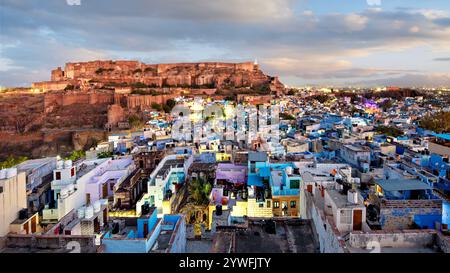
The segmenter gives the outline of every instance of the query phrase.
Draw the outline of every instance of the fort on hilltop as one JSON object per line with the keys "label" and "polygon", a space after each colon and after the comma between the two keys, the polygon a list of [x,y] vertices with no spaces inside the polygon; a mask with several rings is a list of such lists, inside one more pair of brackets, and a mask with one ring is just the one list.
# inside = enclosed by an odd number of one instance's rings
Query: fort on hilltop
{"label": "fort on hilltop", "polygon": [[284,86],[278,79],[262,72],[258,64],[251,62],[235,63],[213,62],[161,64],[147,64],[137,61],[116,61],[109,60],[68,63],[51,71],[50,81],[32,83],[32,88],[0,94],[0,161],[10,156],[20,156],[25,155],[38,158],[49,155],[63,155],[74,149],[86,149],[93,143],[104,140],[107,131],[121,130],[129,127],[129,117],[143,118],[144,112],[158,105],[162,106],[179,96],[189,97],[200,96],[221,99],[232,97],[237,99],[270,101],[273,95],[281,95],[284,91]]}
{"label": "fort on hilltop", "polygon": [[172,88],[176,87],[191,88],[210,88],[218,90],[226,90],[232,88],[252,88],[278,94],[284,91],[284,85],[279,81],[277,77],[268,76],[261,71],[258,64],[251,62],[234,63],[214,62],[188,63],[158,64],[147,64],[137,61],[117,60],[119,61],[108,60],[106,61],[93,61],[87,62],[67,63],[63,69],[59,67],[51,71],[51,81],[41,82],[34,83],[32,87],[45,92],[50,91],[62,90],[70,86],[75,86],[84,89],[100,88],[106,85],[127,86],[135,84],[139,84],[143,86],[155,88]]}

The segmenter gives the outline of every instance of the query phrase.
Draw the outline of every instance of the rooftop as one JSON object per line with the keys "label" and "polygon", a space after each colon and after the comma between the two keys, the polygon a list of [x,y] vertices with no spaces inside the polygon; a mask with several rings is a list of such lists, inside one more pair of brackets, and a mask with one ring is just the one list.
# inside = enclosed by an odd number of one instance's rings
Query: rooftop
{"label": "rooftop", "polygon": [[391,179],[389,180],[377,180],[374,182],[378,185],[385,191],[416,190],[430,190],[433,188],[432,187],[425,183],[417,179]]}
{"label": "rooftop", "polygon": [[158,176],[164,176],[168,169],[175,167],[183,167],[184,161],[184,159],[170,159],[172,160],[167,160],[158,172],[157,175]]}
{"label": "rooftop", "polygon": [[359,197],[358,200],[358,204],[354,204],[349,202],[346,194],[343,194],[336,190],[332,189],[327,189],[327,192],[330,197],[336,205],[338,207],[337,208],[356,207],[363,206],[363,203],[361,199]]}
{"label": "rooftop", "polygon": [[250,152],[249,155],[249,161],[263,162],[267,161],[267,153],[265,152]]}
{"label": "rooftop", "polygon": [[264,224],[264,221],[255,220],[250,222],[247,230],[239,230],[223,232],[218,232],[215,239],[216,244],[214,244],[212,252],[228,252],[229,249],[236,253],[313,253],[317,252],[318,246],[311,224],[310,220],[291,220],[275,221],[276,224],[274,233],[269,233]]}
{"label": "rooftop", "polygon": [[22,171],[32,170],[40,167],[53,161],[54,161],[56,165],[56,157],[46,157],[48,158],[36,159],[28,160],[17,165],[17,168],[19,172]]}

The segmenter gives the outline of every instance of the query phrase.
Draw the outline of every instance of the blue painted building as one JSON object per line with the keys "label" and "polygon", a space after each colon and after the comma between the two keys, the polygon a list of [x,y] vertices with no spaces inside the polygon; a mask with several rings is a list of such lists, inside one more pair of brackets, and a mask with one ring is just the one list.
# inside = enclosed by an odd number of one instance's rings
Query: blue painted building
{"label": "blue painted building", "polygon": [[152,252],[161,253],[184,253],[186,250],[186,229],[184,216],[180,215],[165,215],[161,218],[157,218],[157,209],[151,208],[149,213],[138,218],[129,218],[125,219],[125,226],[117,230],[115,234],[111,231],[107,232],[102,239],[102,244],[104,248],[104,253],[147,253]]}
{"label": "blue painted building", "polygon": [[433,193],[433,188],[426,183],[418,179],[390,179],[388,180],[376,180],[376,195],[380,198],[379,207],[379,221],[382,228],[387,230],[419,228],[429,228],[434,229],[438,223],[442,222],[443,201]]}

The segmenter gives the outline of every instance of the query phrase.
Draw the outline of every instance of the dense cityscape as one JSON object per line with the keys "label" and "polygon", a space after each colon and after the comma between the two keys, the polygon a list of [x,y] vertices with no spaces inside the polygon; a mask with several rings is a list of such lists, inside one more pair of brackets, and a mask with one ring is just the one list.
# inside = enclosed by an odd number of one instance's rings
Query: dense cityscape
{"label": "dense cityscape", "polygon": [[[34,134],[38,126],[47,148],[35,150],[41,153],[61,153],[54,156],[28,159],[29,151],[5,158],[0,174],[2,193],[2,236],[5,240],[2,252],[38,252],[45,251],[68,252],[67,242],[77,242],[82,252],[185,253],[308,252],[448,252],[450,153],[449,92],[445,90],[406,89],[395,87],[372,89],[328,88],[285,88],[276,78],[264,75],[256,63],[231,64],[213,63],[157,65],[152,75],[149,67],[140,70],[148,72],[143,75],[134,66],[143,64],[126,61],[69,64],[53,71],[51,81],[35,83],[30,89],[8,90],[2,96],[2,102],[21,96],[34,98],[43,96],[43,124],[26,124],[24,129],[4,126],[4,134],[16,135],[11,141]],[[79,112],[90,107],[106,109],[106,124],[96,129],[85,123],[80,128],[66,127],[62,120],[56,125],[50,123],[68,109],[76,109],[85,120],[98,120],[98,113]],[[71,143],[64,143],[60,135],[69,132]],[[232,88],[245,88],[247,94],[234,93]],[[258,89],[247,89],[246,84],[257,85]],[[158,80],[165,86],[158,86],[149,82]],[[106,63],[115,65],[114,69],[106,68]],[[211,85],[207,89],[196,85]],[[215,75],[206,80],[205,74]]]}
{"label": "dense cityscape", "polygon": [[[33,1],[1,1],[0,96],[0,258],[24,254],[56,255],[76,253],[100,259],[108,254],[146,254],[144,265],[155,262],[179,269],[217,270],[228,268],[247,270],[275,270],[279,264],[295,264],[297,257],[330,257],[322,254],[397,253],[434,254],[427,257],[442,257],[450,252],[450,75],[448,71],[450,31],[448,5],[406,3],[401,1],[354,1],[356,5],[340,6],[333,1],[262,1],[260,5],[230,0],[233,4],[195,0],[189,5],[182,1],[130,1],[129,11],[121,1],[57,1],[40,5]],[[17,21],[26,13],[27,20]]]}

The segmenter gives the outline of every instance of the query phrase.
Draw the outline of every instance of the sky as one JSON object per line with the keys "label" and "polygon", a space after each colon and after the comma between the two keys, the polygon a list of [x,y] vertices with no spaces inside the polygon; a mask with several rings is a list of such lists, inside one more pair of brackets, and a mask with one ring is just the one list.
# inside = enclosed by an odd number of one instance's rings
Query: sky
{"label": "sky", "polygon": [[446,0],[228,0],[50,0],[43,1],[28,0],[0,0],[0,86],[29,86],[32,82],[50,80],[50,70],[69,62],[85,61],[103,59],[131,59],[151,63],[218,61],[240,62],[257,60],[265,73],[278,76],[283,83],[289,86],[322,85],[351,85],[450,86],[450,1]]}

